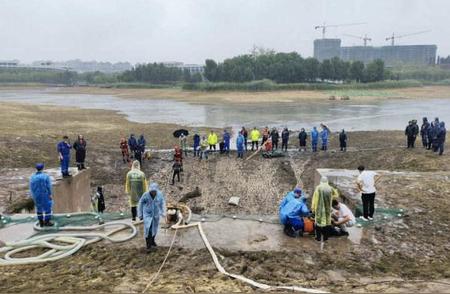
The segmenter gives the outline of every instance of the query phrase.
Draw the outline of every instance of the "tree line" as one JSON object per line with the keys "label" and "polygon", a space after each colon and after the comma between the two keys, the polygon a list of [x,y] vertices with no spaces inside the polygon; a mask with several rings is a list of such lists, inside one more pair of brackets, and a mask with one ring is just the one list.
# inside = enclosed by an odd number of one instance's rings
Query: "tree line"
{"label": "tree line", "polygon": [[376,60],[366,65],[360,61],[350,62],[343,61],[337,57],[321,62],[314,58],[302,58],[297,52],[285,53],[278,53],[271,52],[260,54],[250,54],[242,55],[228,59],[221,63],[218,63],[210,58],[206,60],[205,70],[204,74],[206,79],[212,82],[247,82],[257,80],[268,79],[280,83],[296,83],[326,81],[341,81],[374,82],[384,80],[386,76],[385,66],[383,60]]}
{"label": "tree line", "polygon": [[161,63],[149,63],[147,64],[140,64],[131,69],[124,72],[118,76],[118,80],[122,82],[139,82],[156,83],[179,82],[186,82],[190,83],[202,81],[202,77],[200,73],[191,74],[188,69],[183,69],[175,67],[168,67]]}

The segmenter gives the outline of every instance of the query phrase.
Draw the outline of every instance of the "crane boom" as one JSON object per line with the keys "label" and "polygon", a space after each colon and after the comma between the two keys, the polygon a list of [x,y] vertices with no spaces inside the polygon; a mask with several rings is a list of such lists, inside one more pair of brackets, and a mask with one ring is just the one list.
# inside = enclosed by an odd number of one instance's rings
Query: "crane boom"
{"label": "crane boom", "polygon": [[350,26],[366,24],[367,23],[352,23],[344,24],[330,25],[326,25],[325,23],[322,25],[316,25],[314,28],[315,30],[320,29],[322,30],[322,39],[325,39],[326,29],[330,27],[335,27]]}
{"label": "crane boom", "polygon": [[401,35],[395,35],[395,33],[392,34],[392,36],[386,38],[385,40],[387,41],[391,40],[391,45],[394,46],[395,44],[395,39],[411,36],[421,34],[430,32],[432,30],[423,30],[425,31],[421,31],[407,34]]}
{"label": "crane boom", "polygon": [[364,44],[364,47],[368,46],[367,45],[367,41],[372,41],[372,39],[368,37],[367,38],[367,34],[363,36],[358,36],[350,34],[345,34],[343,35],[347,36],[363,40]]}

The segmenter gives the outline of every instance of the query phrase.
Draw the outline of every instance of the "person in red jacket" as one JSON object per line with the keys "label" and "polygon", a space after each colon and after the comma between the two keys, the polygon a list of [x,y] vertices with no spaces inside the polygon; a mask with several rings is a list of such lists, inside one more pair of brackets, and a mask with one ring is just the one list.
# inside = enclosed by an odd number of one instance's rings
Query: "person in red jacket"
{"label": "person in red jacket", "polygon": [[121,138],[120,143],[120,147],[122,154],[124,164],[125,163],[130,162],[129,155],[129,149],[127,141],[125,138]]}

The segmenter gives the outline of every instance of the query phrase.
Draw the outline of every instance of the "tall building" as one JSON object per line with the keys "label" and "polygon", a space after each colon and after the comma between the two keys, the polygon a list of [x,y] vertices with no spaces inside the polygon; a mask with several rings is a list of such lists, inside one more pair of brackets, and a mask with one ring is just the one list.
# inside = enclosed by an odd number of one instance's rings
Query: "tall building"
{"label": "tall building", "polygon": [[376,59],[380,59],[384,61],[386,66],[405,65],[431,65],[436,63],[437,45],[401,45],[376,47],[370,46],[361,46],[341,47],[341,39],[319,39],[314,41],[314,57],[320,61],[334,57],[338,57],[345,61],[361,61],[367,64],[368,63]]}

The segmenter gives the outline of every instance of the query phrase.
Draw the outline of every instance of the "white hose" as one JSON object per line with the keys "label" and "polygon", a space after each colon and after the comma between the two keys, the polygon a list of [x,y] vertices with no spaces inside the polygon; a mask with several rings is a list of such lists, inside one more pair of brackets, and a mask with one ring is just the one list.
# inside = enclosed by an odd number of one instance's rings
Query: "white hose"
{"label": "white hose", "polygon": [[[133,238],[137,235],[137,229],[134,224],[129,224],[125,222],[113,222],[100,225],[86,226],[69,226],[59,229],[63,231],[93,231],[103,229],[109,226],[118,227],[106,233],[93,232],[65,233],[55,233],[36,236],[28,239],[12,243],[6,243],[5,246],[0,248],[0,254],[3,254],[3,258],[0,258],[0,265],[15,265],[41,263],[58,260],[72,255],[84,246],[97,242],[104,239],[114,243],[127,241]],[[21,258],[12,257],[16,254],[35,248],[46,248],[50,250],[38,256]],[[132,231],[130,234],[121,238],[110,238],[113,234],[128,228]],[[43,230],[35,224],[34,229]],[[68,244],[66,245],[54,244],[53,242]]]}
{"label": "white hose", "polygon": [[[240,275],[233,274],[226,271],[220,263],[218,258],[214,250],[207,239],[202,227],[202,224],[199,222],[189,224],[190,223],[186,220],[190,220],[192,215],[191,211],[188,206],[181,204],[178,205],[185,208],[188,212],[188,216],[184,222],[188,224],[183,225],[181,223],[183,220],[183,215],[178,211],[178,222],[169,228],[177,230],[180,229],[184,229],[193,227],[197,227],[204,244],[209,252],[218,271],[223,274],[232,278],[239,280],[252,286],[266,291],[279,290],[287,290],[308,293],[328,293],[328,292],[321,290],[312,289],[295,286],[274,286],[261,283],[255,281]],[[145,288],[143,292],[146,292],[149,288],[151,284],[157,278],[156,274]],[[160,271],[164,264],[162,264],[159,271]]]}

